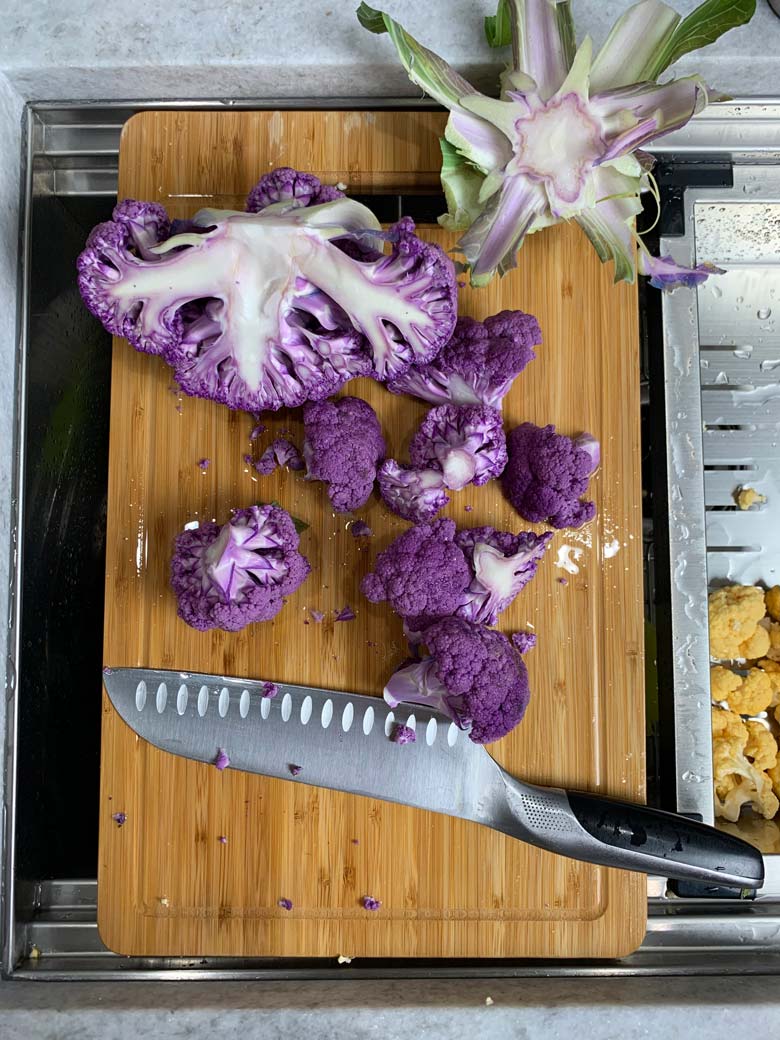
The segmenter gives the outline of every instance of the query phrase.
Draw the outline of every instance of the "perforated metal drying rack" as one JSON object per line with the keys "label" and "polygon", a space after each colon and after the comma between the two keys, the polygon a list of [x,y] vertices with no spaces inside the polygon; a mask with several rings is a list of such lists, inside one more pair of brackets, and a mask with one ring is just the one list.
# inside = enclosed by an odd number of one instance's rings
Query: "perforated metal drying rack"
{"label": "perforated metal drying rack", "polygon": [[[116,194],[118,145],[122,124],[139,108],[236,106],[232,101],[201,103],[36,104],[28,106],[22,167],[23,223],[14,541],[16,551],[9,656],[9,720],[3,877],[4,973],[15,978],[59,979],[140,978],[285,978],[368,977],[780,973],[780,857],[767,857],[767,886],[756,900],[742,900],[734,892],[669,887],[665,878],[648,878],[648,931],[640,951],[622,960],[605,962],[461,961],[369,961],[339,966],[333,961],[121,958],[103,948],[95,926],[100,681],[85,689],[83,675],[100,675],[110,346],[80,304],[73,281],[73,262],[90,227],[110,214]],[[711,108],[656,149],[663,202],[659,247],[681,261],[714,260],[728,272],[694,293],[685,290],[663,298],[651,289],[641,291],[645,526],[645,594],[648,629],[648,784],[652,801],[712,821],[706,594],[709,586],[725,580],[776,582],[780,554],[780,101],[749,100]],[[430,108],[415,100],[346,100],[327,102],[329,108]],[[768,496],[766,504],[741,513],[732,494],[743,483]],[[431,204],[419,198],[383,198],[389,217]],[[323,102],[241,101],[244,108],[321,108]]]}

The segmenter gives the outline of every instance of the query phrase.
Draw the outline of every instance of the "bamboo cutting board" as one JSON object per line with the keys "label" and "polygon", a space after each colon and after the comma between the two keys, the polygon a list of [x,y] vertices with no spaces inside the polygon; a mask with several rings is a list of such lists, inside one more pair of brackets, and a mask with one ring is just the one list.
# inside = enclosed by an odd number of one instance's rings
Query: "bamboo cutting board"
{"label": "bamboo cutting board", "polygon": [[[118,717],[103,695],[98,926],[106,946],[127,955],[484,957],[615,957],[635,949],[645,930],[645,878],[556,857],[470,823],[353,796],[215,768],[165,754],[141,742]],[[377,553],[408,526],[372,499],[360,514],[375,532],[372,539],[353,539],[344,516],[332,515],[323,486],[286,472],[262,479],[243,460],[285,429],[300,446],[303,434],[297,412],[262,417],[269,429],[251,445],[252,417],[179,395],[165,364],[115,341],[112,385],[105,629],[105,665],[177,668],[300,683],[375,695],[406,654],[400,622],[387,607],[367,604],[358,587]],[[599,516],[586,530],[558,532],[537,576],[499,620],[507,633],[533,624],[540,643],[527,658],[533,695],[524,723],[491,750],[505,767],[527,780],[643,800],[644,726],[637,300],[635,287],[615,286],[583,236],[573,225],[530,237],[517,270],[485,291],[461,291],[461,311],[480,318],[506,307],[526,309],[539,317],[545,342],[504,403],[507,429],[524,420],[555,423],[563,433],[591,430],[602,441],[602,466],[592,485]],[[170,112],[137,114],[125,127],[120,152],[119,196],[161,201],[178,218],[204,205],[239,208],[258,177],[273,166],[290,165],[315,172],[327,183],[345,182],[352,190],[436,187],[442,115],[416,112]],[[173,537],[191,519],[227,519],[230,508],[275,499],[311,525],[300,541],[314,571],[275,621],[236,634],[195,632],[179,620],[167,577]],[[362,379],[347,386],[377,409],[392,455],[400,459],[427,406]],[[496,483],[455,494],[447,513],[463,526],[527,527],[504,501]],[[564,545],[580,569],[575,575],[555,566]],[[351,604],[357,620],[338,624],[333,612]],[[364,894],[383,901],[378,914],[361,909]],[[449,247],[453,239],[436,227],[422,233]],[[120,810],[128,815],[121,829],[110,818]],[[277,907],[280,897],[294,901],[291,913]],[[325,612],[321,625],[311,620],[311,608]]]}

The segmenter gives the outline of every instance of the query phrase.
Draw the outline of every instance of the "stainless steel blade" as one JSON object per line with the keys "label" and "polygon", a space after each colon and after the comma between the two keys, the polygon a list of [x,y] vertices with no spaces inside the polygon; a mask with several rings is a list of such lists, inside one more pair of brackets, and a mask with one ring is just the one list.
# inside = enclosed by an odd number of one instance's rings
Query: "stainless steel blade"
{"label": "stainless steel blade", "polygon": [[[291,780],[291,765],[302,767],[296,781],[387,800],[492,824],[496,805],[506,798],[500,770],[484,749],[473,742],[447,718],[422,708],[411,713],[408,705],[393,712],[382,699],[279,683],[276,698],[263,697],[263,682],[195,673],[123,668],[104,671],[104,683],[114,707],[134,731],[157,748],[199,761],[214,763],[220,748],[226,751],[232,768]],[[400,745],[388,738],[397,723],[409,725],[416,731],[416,743]]]}

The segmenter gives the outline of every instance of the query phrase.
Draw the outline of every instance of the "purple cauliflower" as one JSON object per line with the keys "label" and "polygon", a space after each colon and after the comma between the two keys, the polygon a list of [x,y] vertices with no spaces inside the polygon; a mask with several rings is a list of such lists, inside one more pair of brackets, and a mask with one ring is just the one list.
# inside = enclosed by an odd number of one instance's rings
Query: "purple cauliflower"
{"label": "purple cauliflower", "polygon": [[373,603],[387,601],[400,616],[409,620],[410,628],[416,628],[422,618],[440,617],[453,613],[460,604],[463,594],[471,579],[469,566],[462,551],[455,543],[455,524],[452,520],[442,519],[430,523],[420,524],[406,531],[376,558],[373,572],[366,575],[361,582],[361,592]]}
{"label": "purple cauliflower", "polygon": [[229,522],[221,526],[215,523],[205,523],[196,529],[184,531],[177,536],[171,567],[171,585],[178,599],[178,615],[192,627],[201,630],[219,628],[236,632],[251,623],[269,620],[280,612],[285,597],[295,591],[311,571],[308,561],[298,550],[299,539],[292,518],[282,509],[271,504],[236,511]]}
{"label": "purple cauliflower", "polygon": [[458,531],[455,536],[455,543],[460,547],[471,567],[472,579],[466,594],[466,601],[455,611],[458,617],[490,625],[495,624],[497,618],[511,603],[522,589],[536,574],[537,566],[552,537],[551,531],[540,535],[527,531],[515,535],[485,526]]}
{"label": "purple cauliflower", "polygon": [[254,466],[257,472],[262,475],[270,475],[279,466],[286,467],[295,472],[304,468],[304,461],[297,447],[285,438],[278,437],[264,451]]}
{"label": "purple cauliflower", "polygon": [[249,213],[257,213],[271,205],[283,203],[295,208],[324,204],[344,197],[344,193],[337,188],[321,184],[318,178],[312,174],[298,171],[289,167],[279,167],[264,175],[249,193],[246,208]]}
{"label": "purple cauliflower", "polygon": [[546,522],[555,528],[580,527],[594,517],[596,510],[593,501],[581,501],[581,497],[586,493],[591,475],[598,464],[600,456],[597,442],[587,433],[577,440],[555,433],[554,424],[541,428],[531,423],[524,423],[511,431],[507,441],[509,457],[502,480],[505,495],[521,516],[529,522]]}
{"label": "purple cauliflower", "polygon": [[478,744],[490,743],[506,735],[522,720],[530,697],[527,672],[520,655],[504,634],[461,618],[447,617],[428,627],[423,638],[429,652],[427,657],[401,667],[390,679],[384,691],[385,700],[393,709],[401,702],[424,705],[448,716]]}
{"label": "purple cauliflower", "polygon": [[308,479],[323,481],[328,485],[327,494],[337,512],[350,512],[365,504],[372,492],[379,462],[384,458],[386,447],[379,422],[372,407],[362,399],[347,396],[340,399],[307,403],[303,411],[305,440],[303,450]]}
{"label": "purple cauliflower", "polygon": [[[405,217],[384,233],[371,210],[352,200],[340,198],[321,206],[284,208],[270,205],[256,213],[200,210],[182,232],[149,244],[168,229],[163,208],[129,201],[120,205],[113,220],[95,227],[77,263],[79,289],[87,307],[113,335],[124,336],[136,349],[161,356],[172,367],[181,391],[254,413],[326,398],[353,377],[370,375],[383,381],[398,376],[413,363],[428,362],[450,338],[456,318],[457,290],[453,264],[440,248],[416,238],[413,221]],[[363,249],[363,245],[384,239],[391,243],[389,254]],[[338,245],[352,239],[360,246],[353,257]]]}
{"label": "purple cauliflower", "polygon": [[377,473],[377,478],[382,499],[391,511],[405,519],[418,524],[432,519],[449,501],[442,473],[433,469],[418,470],[403,466],[392,459],[387,459],[380,467]]}
{"label": "purple cauliflower", "polygon": [[480,405],[474,406],[442,405],[430,410],[410,444],[409,451],[412,464],[416,469],[429,468],[442,471],[445,486],[453,490],[459,490],[471,483],[478,487],[501,474],[507,462],[506,438],[504,433],[501,412],[494,408]]}
{"label": "purple cauliflower", "polygon": [[423,365],[412,365],[404,374],[387,384],[391,392],[410,394],[436,405],[450,403],[457,405],[487,405],[499,409],[514,380],[535,357],[534,347],[542,342],[541,332],[536,318],[521,311],[504,311],[481,322],[466,316],[459,317],[452,337],[433,360]]}

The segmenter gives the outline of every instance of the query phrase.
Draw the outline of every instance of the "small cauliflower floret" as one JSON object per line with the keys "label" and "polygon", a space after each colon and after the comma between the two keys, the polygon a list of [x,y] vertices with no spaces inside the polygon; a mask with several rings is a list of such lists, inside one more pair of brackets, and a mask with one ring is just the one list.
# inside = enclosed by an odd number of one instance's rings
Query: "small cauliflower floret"
{"label": "small cauliflower floret", "polygon": [[303,411],[305,438],[303,448],[303,454],[307,469],[307,479],[326,482],[328,498],[338,512],[349,512],[363,506],[372,493],[378,465],[385,455],[386,448],[380,425],[374,410],[367,402],[355,397],[342,397],[334,400],[307,403]]}
{"label": "small cauliflower floret", "polygon": [[472,571],[472,580],[466,593],[466,601],[457,609],[457,615],[466,619],[492,625],[536,573],[538,564],[545,552],[552,537],[551,531],[540,535],[526,530],[516,535],[486,527],[458,530],[454,540],[466,556]]}
{"label": "small cauliflower floret", "polygon": [[774,817],[780,807],[780,803],[773,792],[771,779],[747,758],[745,750],[750,738],[749,730],[736,713],[715,708],[712,713],[713,747],[713,772],[716,816],[735,822],[739,817],[742,807],[748,804],[758,813],[768,819]]}
{"label": "small cauliflower floret", "polygon": [[770,707],[774,707],[780,704],[780,662],[775,661],[765,658],[757,662],[757,666],[766,673],[772,685],[772,699]]}
{"label": "small cauliflower floret", "polygon": [[778,754],[778,745],[773,735],[765,725],[757,721],[747,721],[746,726],[748,733],[748,740],[744,750],[745,756],[752,761],[756,768],[765,771],[775,767]]}
{"label": "small cauliflower floret", "polygon": [[[718,659],[756,658],[764,656],[769,646],[769,636],[763,629],[764,637],[756,636],[756,630],[765,613],[763,589],[753,586],[732,585],[715,590],[709,597],[709,627],[711,656]],[[766,650],[755,652],[765,638]],[[755,635],[757,641],[750,643]]]}
{"label": "small cauliflower floret", "polygon": [[766,591],[765,596],[765,603],[767,612],[772,620],[780,623],[780,585],[775,585]]}
{"label": "small cauliflower floret", "polygon": [[400,616],[408,620],[414,630],[424,623],[421,619],[434,619],[452,614],[460,604],[471,579],[471,573],[464,553],[455,542],[455,522],[443,519],[430,523],[417,525],[404,533],[379,554],[374,564],[374,570],[362,579],[361,589],[366,598],[375,603],[387,601]]}
{"label": "small cauliflower floret", "polygon": [[715,825],[721,830],[743,840],[748,842],[764,854],[774,854],[780,852],[780,828],[774,821],[763,819],[751,813],[740,817],[738,823],[733,823],[719,819]]}
{"label": "small cauliflower floret", "polygon": [[292,518],[278,506],[266,505],[236,511],[229,522],[221,526],[215,523],[203,523],[197,529],[184,531],[177,536],[171,566],[171,585],[177,597],[179,617],[192,627],[202,631],[218,628],[228,631],[238,631],[250,623],[271,620],[282,608],[285,598],[300,586],[310,572],[309,562],[298,550],[299,539]]}
{"label": "small cauliflower floret", "polygon": [[424,365],[413,365],[399,378],[388,383],[388,389],[395,393],[407,393],[434,404],[476,405],[483,404],[499,409],[516,376],[536,357],[533,347],[541,343],[541,333],[536,318],[519,310],[499,312],[481,322],[466,316],[459,317],[452,336],[434,360]]}
{"label": "small cauliflower floret", "polygon": [[521,656],[504,634],[459,618],[449,617],[428,626],[423,637],[430,655],[401,668],[390,678],[384,692],[385,701],[393,708],[401,702],[424,705],[447,715],[477,743],[490,743],[506,735],[522,720],[530,697],[527,672]]}
{"label": "small cauliflower floret", "polygon": [[731,694],[742,686],[742,677],[726,667],[718,665],[710,669],[711,699],[716,702],[724,701],[729,702]]}
{"label": "small cauliflower floret", "polygon": [[446,487],[452,490],[460,490],[469,484],[480,486],[499,476],[507,463],[506,437],[504,433],[501,411],[487,406],[471,406],[442,405],[429,411],[419,429],[410,442],[409,452],[412,465],[418,470],[433,469],[441,472]]}
{"label": "small cauliflower floret", "polygon": [[599,444],[589,433],[575,439],[556,433],[553,425],[540,428],[531,423],[524,423],[511,431],[507,439],[508,461],[503,473],[502,482],[505,495],[520,515],[530,523],[545,522],[556,528],[579,527],[594,518],[596,509],[593,501],[582,501],[591,477],[600,462]]}
{"label": "small cauliflower floret", "polygon": [[286,167],[279,167],[264,175],[250,192],[247,199],[247,212],[256,213],[272,205],[284,204],[297,208],[323,204],[344,197],[344,193],[335,187],[323,185],[315,175]]}
{"label": "small cauliflower floret", "polygon": [[759,623],[752,635],[740,644],[740,657],[749,660],[754,660],[766,656],[771,656],[772,652],[771,643],[771,637],[767,622],[763,619]]}
{"label": "small cauliflower floret", "polygon": [[750,509],[753,505],[765,503],[767,497],[750,487],[740,487],[736,493],[736,501],[739,509],[744,511]]}
{"label": "small cauliflower floret", "polygon": [[418,469],[401,465],[395,459],[386,459],[377,470],[377,480],[381,496],[386,506],[397,515],[414,523],[422,523],[430,520],[450,502],[444,482],[443,474],[439,470],[429,469]]}
{"label": "small cauliflower floret", "polygon": [[766,657],[770,660],[774,662],[780,663],[780,623],[776,622],[769,622],[767,629],[770,642],[769,648],[766,652]]}
{"label": "small cauliflower floret", "polygon": [[727,699],[731,710],[741,715],[752,716],[766,710],[772,702],[773,691],[772,682],[764,671],[758,668],[751,668],[742,680],[738,688],[732,691]]}

